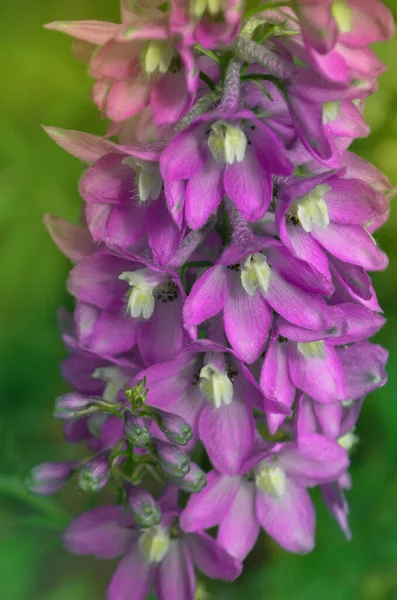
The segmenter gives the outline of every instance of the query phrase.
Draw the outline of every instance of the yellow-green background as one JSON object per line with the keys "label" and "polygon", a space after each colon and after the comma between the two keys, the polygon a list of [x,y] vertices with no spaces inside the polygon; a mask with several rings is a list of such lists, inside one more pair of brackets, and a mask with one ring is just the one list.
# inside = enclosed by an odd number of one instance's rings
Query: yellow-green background
{"label": "yellow-green background", "polygon": [[[59,542],[59,534],[69,514],[77,514],[87,501],[70,486],[55,499],[37,499],[24,493],[21,482],[32,465],[40,461],[70,457],[74,451],[63,444],[60,426],[50,417],[54,398],[66,389],[60,378],[58,364],[64,353],[57,330],[56,311],[60,305],[71,306],[64,287],[69,265],[52,244],[42,224],[42,213],[51,212],[76,222],[80,207],[76,185],[83,166],[60,149],[40,130],[40,123],[101,133],[105,128],[88,99],[90,84],[84,66],[72,58],[69,38],[42,29],[42,23],[58,19],[118,19],[118,3],[114,0],[42,0],[35,2],[6,2],[2,10],[0,45],[0,267],[0,386],[1,402],[0,433],[0,600],[94,600],[103,598],[106,584],[115,563],[68,555]],[[366,400],[358,430],[361,442],[353,457],[353,489],[349,495],[353,541],[348,544],[319,502],[316,550],[308,557],[289,555],[264,538],[248,561],[243,578],[232,586],[211,585],[200,597],[228,600],[397,600],[397,279],[397,211],[377,236],[381,245],[390,257],[390,268],[373,278],[388,322],[377,339],[390,350],[389,384]],[[380,79],[380,90],[368,103],[366,116],[373,128],[370,138],[356,143],[355,150],[386,172],[395,186],[397,182],[397,40],[393,40],[376,49],[390,70]],[[397,12],[397,0],[388,3]]]}

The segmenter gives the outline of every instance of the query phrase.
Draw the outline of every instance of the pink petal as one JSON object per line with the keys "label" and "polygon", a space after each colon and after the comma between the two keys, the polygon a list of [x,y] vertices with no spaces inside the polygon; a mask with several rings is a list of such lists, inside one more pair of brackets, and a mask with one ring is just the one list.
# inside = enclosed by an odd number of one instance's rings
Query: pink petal
{"label": "pink petal", "polygon": [[254,422],[251,409],[239,398],[235,394],[231,404],[222,406],[216,409],[207,403],[204,407],[199,420],[199,433],[214,467],[220,472],[230,475],[238,473],[242,463],[251,449],[254,441]]}
{"label": "pink petal", "polygon": [[229,289],[224,309],[224,322],[225,332],[229,342],[233,348],[246,362],[251,363],[258,359],[264,349],[267,341],[272,320],[272,312],[259,293],[252,296],[248,295],[241,284],[240,278],[238,274],[231,273]]}
{"label": "pink petal", "polygon": [[94,253],[97,248],[88,230],[70,223],[54,215],[45,214],[44,217],[44,223],[52,239],[63,254],[69,258],[73,262],[78,262],[84,258]]}
{"label": "pink petal", "polygon": [[258,520],[266,532],[271,536],[283,547],[291,552],[305,554],[314,549],[315,512],[311,499],[306,489],[287,478],[285,492],[281,498],[275,498],[257,489],[256,508]]}
{"label": "pink petal", "polygon": [[64,534],[63,540],[66,547],[69,551],[78,554],[91,554],[104,559],[110,558],[114,558],[126,552],[134,540],[134,534],[132,530],[123,524],[125,521],[125,512],[121,506],[102,506],[82,514],[71,522]]}
{"label": "pink petal", "polygon": [[231,477],[217,473],[216,471],[212,471],[207,474],[207,484],[201,492],[191,495],[186,508],[181,512],[180,522],[181,526],[184,531],[198,531],[211,528],[219,524],[225,516],[230,508],[240,484],[240,477]]}
{"label": "pink petal", "polygon": [[196,281],[184,305],[184,320],[186,326],[196,325],[219,313],[223,308],[228,294],[227,275],[227,269],[219,264],[210,268],[200,277]]}
{"label": "pink petal", "polygon": [[144,600],[146,599],[152,585],[154,574],[154,566],[144,560],[139,550],[138,545],[135,545],[133,549],[121,560],[113,576],[107,591],[107,600],[130,600],[132,597],[135,600]]}
{"label": "pink petal", "polygon": [[184,543],[174,538],[170,543],[170,547],[167,554],[158,567],[156,577],[156,595],[159,600],[170,600],[171,598],[187,600],[194,600],[195,588],[195,577],[193,565],[189,550]]}
{"label": "pink petal", "polygon": [[235,497],[231,507],[224,515],[219,527],[217,539],[220,545],[232,556],[240,560],[244,560],[254,546],[258,536],[260,527],[256,516],[255,503],[255,488],[253,483],[242,480],[241,484]]}
{"label": "pink petal", "polygon": [[190,227],[195,230],[201,228],[218,207],[222,200],[224,194],[223,177],[223,167],[216,162],[210,155],[206,161],[202,168],[191,177],[187,185],[186,191],[185,212],[187,221]]}

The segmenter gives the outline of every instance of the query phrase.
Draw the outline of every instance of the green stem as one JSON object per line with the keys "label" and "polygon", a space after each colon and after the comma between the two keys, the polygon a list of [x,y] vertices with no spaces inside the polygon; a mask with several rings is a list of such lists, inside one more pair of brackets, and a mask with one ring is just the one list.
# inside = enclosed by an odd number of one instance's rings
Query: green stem
{"label": "green stem", "polygon": [[195,44],[194,48],[200,52],[204,54],[219,64],[221,63],[221,61],[219,57],[214,53],[211,51],[207,49],[206,49],[199,44]]}
{"label": "green stem", "polygon": [[199,76],[201,80],[207,84],[209,88],[213,91],[216,89],[216,85],[214,81],[207,75],[202,71],[200,71]]}

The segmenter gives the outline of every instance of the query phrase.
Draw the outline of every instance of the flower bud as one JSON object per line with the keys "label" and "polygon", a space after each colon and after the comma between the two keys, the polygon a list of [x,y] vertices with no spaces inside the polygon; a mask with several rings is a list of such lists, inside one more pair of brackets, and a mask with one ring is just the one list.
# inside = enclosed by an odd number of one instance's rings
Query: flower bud
{"label": "flower bud", "polygon": [[161,513],[158,505],[151,495],[147,491],[132,487],[128,494],[128,501],[134,521],[139,527],[144,528],[152,527],[158,525],[161,521]]}
{"label": "flower bud", "polygon": [[135,416],[131,412],[127,411],[124,414],[124,432],[125,436],[130,443],[134,446],[140,448],[144,448],[148,446],[151,440],[150,430],[145,425],[143,420]]}
{"label": "flower bud", "polygon": [[158,417],[158,423],[160,428],[171,443],[184,446],[192,439],[193,435],[191,427],[179,416],[159,410],[156,413]]}
{"label": "flower bud", "polygon": [[190,463],[190,470],[183,479],[176,479],[173,483],[183,490],[189,493],[197,493],[201,491],[207,484],[206,475],[195,463]]}
{"label": "flower bud", "polygon": [[33,468],[26,484],[29,490],[34,493],[42,495],[50,495],[58,492],[69,479],[73,472],[76,466],[76,461],[69,461],[67,462],[48,462],[39,464]]}
{"label": "flower bud", "polygon": [[[82,411],[85,415],[87,410],[93,403],[94,399],[88,396],[74,392],[60,396],[56,399],[53,414],[54,417],[58,419],[65,420],[74,419],[79,417]],[[95,407],[93,407],[93,412],[95,411]]]}
{"label": "flower bud", "polygon": [[109,465],[107,456],[103,455],[98,455],[85,463],[79,471],[78,487],[84,492],[97,492],[104,488],[109,478]]}
{"label": "flower bud", "polygon": [[147,391],[146,384],[146,380],[144,377],[142,380],[138,380],[133,387],[124,386],[124,392],[127,399],[130,403],[134,412],[142,408],[146,401]]}
{"label": "flower bud", "polygon": [[179,479],[183,478],[190,470],[190,459],[178,446],[158,440],[156,440],[155,446],[157,455],[162,469],[167,476]]}

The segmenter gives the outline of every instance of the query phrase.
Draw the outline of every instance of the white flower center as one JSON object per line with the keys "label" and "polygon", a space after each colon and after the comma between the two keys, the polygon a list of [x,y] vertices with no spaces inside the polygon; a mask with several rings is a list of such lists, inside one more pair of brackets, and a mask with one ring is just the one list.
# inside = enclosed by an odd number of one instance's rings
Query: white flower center
{"label": "white flower center", "polygon": [[169,550],[170,540],[168,533],[162,526],[156,526],[144,531],[140,537],[138,543],[139,549],[144,559],[150,563],[160,563],[164,558]]}
{"label": "white flower center", "polygon": [[192,0],[190,6],[190,11],[193,16],[199,19],[203,16],[206,11],[212,16],[218,15],[223,12],[224,8],[222,0]]}
{"label": "white flower center", "polygon": [[298,351],[307,358],[320,358],[325,359],[325,349],[324,342],[321,340],[318,341],[302,343],[297,344]]}
{"label": "white flower center", "polygon": [[100,379],[106,383],[104,391],[102,395],[103,400],[113,403],[116,402],[118,393],[124,386],[125,378],[120,371],[118,367],[114,366],[110,366],[106,367],[102,367],[98,368],[91,374],[94,379]]}
{"label": "white flower center", "polygon": [[132,318],[137,318],[142,317],[147,320],[152,316],[154,309],[154,301],[153,290],[155,286],[146,279],[145,274],[145,269],[140,269],[133,272],[123,272],[118,278],[122,280],[127,281],[130,286],[128,296],[127,309]]}
{"label": "white flower center", "polygon": [[216,367],[214,365],[208,364],[201,369],[200,374],[200,384],[199,382],[200,389],[207,399],[207,400],[213,404],[215,408],[220,408],[223,404],[228,405],[232,402],[233,396],[233,385],[226,373],[221,371]]}
{"label": "white flower center", "polygon": [[161,176],[158,163],[142,160],[138,160],[131,157],[127,157],[122,162],[132,168],[136,174],[136,187],[138,194],[139,201],[142,203],[146,202],[148,199],[155,200],[159,197],[162,187],[163,182]]}
{"label": "white flower center", "polygon": [[158,40],[153,40],[148,43],[147,49],[143,53],[143,67],[146,73],[150,75],[157,71],[163,74],[167,72],[171,63],[174,53],[173,47],[168,41]]}
{"label": "white flower center", "polygon": [[289,212],[290,215],[296,215],[303,229],[307,232],[311,232],[315,227],[325,229],[329,224],[329,215],[327,205],[324,197],[327,192],[331,190],[330,186],[326,185],[319,185],[309,193],[295,200]]}
{"label": "white flower center", "polygon": [[338,438],[338,444],[348,452],[350,452],[353,448],[358,442],[359,440],[358,436],[354,433],[354,430],[351,430],[351,431],[345,434]]}
{"label": "white flower center", "polygon": [[345,0],[334,0],[331,7],[332,14],[335,20],[341,34],[348,33],[352,30],[353,26],[353,17],[352,12]]}
{"label": "white flower center", "polygon": [[241,282],[244,289],[250,296],[254,296],[257,290],[264,294],[268,291],[270,279],[270,269],[265,256],[259,253],[256,253],[249,256],[244,263],[241,264]]}
{"label": "white flower center", "polygon": [[333,101],[323,103],[323,109],[322,120],[324,125],[334,121],[338,118],[340,114],[341,106],[340,102]]}
{"label": "white flower center", "polygon": [[218,121],[213,124],[208,139],[208,146],[215,160],[221,163],[232,164],[235,162],[241,162],[244,160],[247,142],[245,134],[241,128],[231,125],[224,121]]}
{"label": "white flower center", "polygon": [[[125,378],[120,371],[118,367],[114,366],[97,368],[92,374],[92,378],[103,380],[106,384],[102,396],[103,400],[112,403],[117,403],[117,396],[119,392],[124,386]],[[103,412],[99,412],[88,416],[87,422],[90,433],[94,436],[99,436],[103,425],[107,420],[109,415]]]}
{"label": "white flower center", "polygon": [[284,495],[286,484],[286,476],[284,471],[279,466],[272,466],[263,461],[256,470],[255,481],[257,487],[274,498],[280,498]]}

